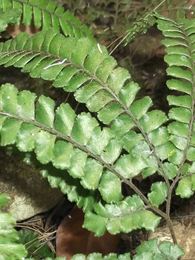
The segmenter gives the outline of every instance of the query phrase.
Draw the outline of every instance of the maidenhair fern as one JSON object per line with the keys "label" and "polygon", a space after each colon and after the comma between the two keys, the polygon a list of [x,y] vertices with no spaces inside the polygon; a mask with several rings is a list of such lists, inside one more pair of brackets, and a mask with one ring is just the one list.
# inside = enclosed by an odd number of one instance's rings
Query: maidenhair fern
{"label": "maidenhair fern", "polygon": [[[75,17],[64,11],[52,1],[20,0],[0,0],[0,7],[2,16],[0,29],[4,29],[7,24],[16,22],[28,25],[33,24],[41,31],[32,36],[25,33],[19,34],[16,38],[0,43],[0,65],[17,67],[34,78],[39,78],[52,81],[55,88],[60,88],[66,92],[72,92],[77,102],[85,104],[87,112],[77,114],[69,103],[62,103],[56,107],[55,101],[43,95],[38,97],[28,90],[20,91],[14,86],[8,83],[0,87],[0,146],[15,145],[21,152],[34,152],[37,158],[43,166],[42,175],[47,178],[52,187],[57,187],[72,201],[82,208],[85,214],[84,227],[92,231],[99,237],[107,231],[113,234],[126,233],[143,228],[147,230],[154,231],[162,218],[167,222],[174,244],[167,242],[160,243],[156,240],[152,240],[141,245],[133,259],[143,259],[143,254],[147,255],[148,259],[177,259],[183,254],[177,243],[170,216],[171,201],[173,192],[183,198],[187,198],[194,194],[195,188],[195,146],[194,127],[195,101],[194,86],[195,67],[194,63],[195,43],[195,21],[183,20],[174,21],[163,17],[157,16],[158,28],[162,31],[165,37],[163,42],[167,52],[165,59],[168,65],[167,73],[170,77],[167,83],[168,88],[175,91],[168,98],[170,109],[168,114],[162,111],[154,109],[152,101],[150,97],[136,98],[140,88],[133,80],[127,70],[118,66],[116,61],[108,52],[105,47],[96,42],[88,29],[79,22]],[[144,194],[140,187],[135,185],[134,178],[146,178],[154,174],[158,176],[158,180],[153,183],[148,194]],[[126,185],[131,191],[131,196],[125,196],[122,191],[122,184]],[[102,259],[100,255],[95,254],[89,259]],[[130,255],[124,255],[116,259],[130,259]],[[10,15],[16,9],[16,14],[12,20]],[[115,259],[117,255],[113,255],[104,259]],[[163,204],[167,206],[165,211],[159,206]]]}

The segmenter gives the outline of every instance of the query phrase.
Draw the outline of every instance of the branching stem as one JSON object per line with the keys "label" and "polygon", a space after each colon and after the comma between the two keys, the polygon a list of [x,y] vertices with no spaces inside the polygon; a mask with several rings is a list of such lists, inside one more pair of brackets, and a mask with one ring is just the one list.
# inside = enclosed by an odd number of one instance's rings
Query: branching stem
{"label": "branching stem", "polygon": [[172,224],[170,219],[168,215],[163,212],[163,211],[152,205],[148,199],[137,186],[133,184],[132,180],[129,180],[125,178],[115,169],[114,165],[110,164],[109,164],[103,160],[100,156],[95,154],[92,152],[86,147],[73,140],[71,137],[63,135],[63,134],[56,130],[52,128],[50,128],[42,124],[35,120],[31,120],[23,118],[19,116],[15,115],[5,112],[0,112],[0,115],[15,119],[24,122],[28,124],[32,124],[37,127],[55,136],[60,139],[64,140],[70,143],[76,148],[80,149],[81,150],[100,163],[103,167],[107,169],[114,174],[119,177],[121,181],[128,185],[136,194],[140,196],[140,197],[146,205],[147,206],[153,211],[160,216],[165,219],[166,222],[169,227],[172,238],[174,242],[175,243],[176,243],[176,239]]}

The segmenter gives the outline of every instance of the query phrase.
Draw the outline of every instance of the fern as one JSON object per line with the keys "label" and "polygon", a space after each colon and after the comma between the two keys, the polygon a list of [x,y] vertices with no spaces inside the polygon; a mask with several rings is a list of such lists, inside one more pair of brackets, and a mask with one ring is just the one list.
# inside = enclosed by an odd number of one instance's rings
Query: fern
{"label": "fern", "polygon": [[19,243],[19,236],[14,228],[15,222],[14,218],[9,213],[5,213],[1,208],[5,207],[9,199],[5,194],[0,194],[0,209],[1,207],[0,214],[0,259],[5,260],[3,259],[8,260],[8,259],[12,260],[21,259],[27,255],[27,253],[24,246],[23,245]]}
{"label": "fern", "polygon": [[[118,153],[114,154],[109,149],[113,140],[112,136],[108,129],[101,130],[96,120],[86,113],[83,113],[77,116],[68,104],[63,104],[56,109],[56,113],[54,115],[54,101],[49,98],[42,96],[35,102],[36,96],[28,91],[23,91],[17,94],[17,89],[8,84],[1,87],[0,94],[2,100],[1,107],[1,145],[8,145],[16,143],[19,150],[25,152],[35,151],[38,160],[43,164],[52,162],[55,167],[63,170],[67,169],[72,177],[77,178],[81,178],[81,182],[86,189],[96,189],[103,172],[103,167],[96,160],[90,159],[88,155],[95,159],[96,155],[93,151],[98,148],[94,140],[93,132],[98,133],[99,138],[106,136],[105,144],[99,147],[100,155],[103,164],[114,161],[119,155],[121,148],[118,143]],[[16,131],[11,133],[7,128],[14,127]],[[93,169],[94,175],[92,180],[90,173]],[[88,131],[84,131],[87,127]]]}
{"label": "fern", "polygon": [[[1,259],[6,260],[11,259],[15,260],[19,260],[27,256],[27,252],[24,246],[19,241],[19,236],[17,232],[14,228],[14,224],[15,222],[13,218],[10,213],[6,213],[2,211],[0,213],[0,255]],[[160,257],[164,257],[164,259],[175,260],[183,254],[181,250],[177,246],[173,245],[169,242],[159,242],[154,239],[148,241],[144,243],[136,249],[136,255],[132,259],[137,260],[142,259],[147,255],[147,257]],[[102,257],[102,254],[97,253],[93,253],[89,255],[88,254],[87,259],[97,260],[98,259],[109,259],[116,260],[114,259],[126,260],[130,260],[131,258],[129,253],[119,255],[112,253]],[[3,194],[0,194],[0,206],[2,207],[6,205],[8,200],[7,196]],[[74,255],[72,259],[86,259],[86,255],[78,254]],[[64,259],[66,258],[60,257],[56,259]],[[47,256],[47,260],[52,259]],[[35,259],[32,256],[31,259]]]}
{"label": "fern", "polygon": [[[174,94],[167,97],[171,108],[167,116],[163,111],[152,109],[152,101],[150,97],[136,98],[140,88],[133,80],[127,70],[118,66],[116,61],[108,52],[105,47],[97,43],[88,33],[75,18],[71,18],[52,2],[34,1],[9,0],[0,2],[0,6],[5,14],[10,10],[19,10],[20,16],[16,15],[15,19],[27,25],[33,21],[36,27],[45,29],[33,36],[22,33],[14,39],[0,43],[0,65],[9,66],[14,66],[21,69],[32,77],[52,81],[55,88],[60,88],[67,92],[73,92],[77,103],[84,103],[89,112],[77,114],[66,102],[57,107],[51,98],[43,96],[38,97],[30,91],[18,91],[11,83],[0,86],[0,146],[15,145],[21,152],[34,152],[41,164],[46,165],[41,174],[47,178],[52,187],[57,187],[68,196],[69,200],[74,202],[85,211],[84,227],[92,231],[98,236],[103,235],[106,230],[113,234],[135,230],[142,228],[154,231],[162,218],[167,222],[174,243],[177,243],[170,216],[172,193],[176,187],[176,194],[183,198],[191,197],[195,190],[194,166],[195,162],[194,119],[194,43],[195,27],[194,22],[187,20],[173,21],[167,18],[157,16],[158,26],[165,36],[163,43],[166,47],[167,53],[165,60],[168,64],[167,74],[172,78],[167,83],[170,90],[178,91],[179,95]],[[149,242],[152,249],[147,252],[148,257],[162,257],[170,255],[176,260],[182,253],[178,246],[170,243],[161,246],[156,242]],[[158,180],[152,184],[149,191],[146,195],[133,182],[134,178],[138,176],[145,178],[154,174],[159,175]],[[132,196],[123,196],[122,191],[123,182],[132,190]],[[4,26],[12,21],[3,17]],[[165,212],[159,207],[163,204],[167,205]],[[143,246],[140,255],[146,250],[147,246]],[[139,256],[133,259],[143,259]],[[176,256],[172,251],[177,251]]]}
{"label": "fern", "polygon": [[170,122],[168,126],[168,130],[170,134],[170,140],[174,147],[176,153],[175,162],[177,166],[177,176],[173,184],[179,182],[175,193],[183,198],[187,198],[194,194],[195,188],[194,169],[194,150],[195,152],[194,144],[194,101],[194,76],[195,70],[193,58],[194,46],[194,32],[195,34],[194,22],[189,20],[180,20],[177,22],[161,17],[159,19],[158,26],[162,31],[166,38],[163,42],[166,47],[167,55],[165,56],[165,60],[168,64],[167,74],[173,78],[167,81],[167,85],[170,90],[175,90],[180,94],[177,96],[172,95],[168,96],[168,101],[171,108],[169,112],[169,116]]}
{"label": "fern", "polygon": [[[63,170],[67,170],[72,177],[81,179],[80,183],[85,189],[98,190],[103,200],[107,203],[116,203],[115,208],[122,212],[116,217],[109,216],[109,209],[99,203],[92,205],[97,207],[96,214],[90,212],[86,214],[86,228],[91,229],[91,221],[98,219],[98,214],[101,224],[96,227],[96,235],[102,235],[107,228],[111,233],[118,233],[123,230],[127,232],[140,227],[153,230],[160,220],[151,212],[144,209],[144,204],[138,196],[128,197],[122,201],[121,182],[119,178],[123,179],[124,177],[120,175],[120,172],[125,172],[127,165],[123,164],[124,160],[124,156],[118,159],[118,164],[119,172],[110,166],[120,155],[121,147],[120,143],[115,141],[109,130],[105,128],[101,131],[97,121],[85,112],[77,116],[68,104],[63,104],[59,106],[54,115],[54,102],[50,99],[42,96],[35,102],[36,96],[30,92],[26,91],[18,92],[16,88],[8,84],[2,86],[0,90],[1,110],[0,115],[1,127],[0,131],[1,135],[1,144],[2,146],[15,144],[20,151],[25,152],[29,152],[34,151],[39,161],[44,164],[52,162],[55,167]],[[125,224],[125,219],[134,219],[138,213],[141,219],[131,227]],[[121,225],[116,229],[112,222],[121,222]],[[131,204],[135,207],[130,211]],[[98,145],[101,137],[101,146]],[[105,143],[103,141],[106,136]]]}
{"label": "fern", "polygon": [[[13,9],[12,12],[16,12],[20,14],[18,16],[17,23],[21,23],[26,25],[30,25],[33,23],[37,29],[48,29],[49,27],[53,28],[57,32],[61,31],[64,35],[68,36],[77,37],[79,38],[83,36],[87,36],[93,38],[90,30],[84,25],[74,16],[68,11],[64,12],[64,9],[56,4],[54,0],[0,0],[0,8],[4,11],[5,15],[10,12],[10,9]],[[9,21],[10,24],[14,22]]]}
{"label": "fern", "polygon": [[[125,69],[118,67],[115,60],[107,53],[106,49],[99,45],[92,42],[86,38],[77,40],[73,38],[64,38],[58,34],[50,31],[48,32],[42,32],[32,37],[22,34],[16,38],[0,45],[0,54],[1,52],[0,64],[7,66],[13,65],[16,67],[23,67],[22,71],[30,73],[31,77],[41,77],[46,80],[54,80],[53,86],[62,88],[66,91],[70,92],[74,91],[76,100],[81,103],[85,103],[90,112],[97,112],[98,119],[105,124],[110,126],[112,133],[120,139],[123,135],[124,149],[128,152],[133,148],[130,140],[133,134],[141,142],[140,147],[144,143],[146,151],[144,160],[146,161],[149,153],[154,154],[153,162],[153,167],[147,170],[149,175],[157,171],[158,165],[162,175],[164,175],[161,163],[158,159],[155,150],[155,141],[152,137],[154,133],[159,134],[158,128],[167,120],[165,114],[160,111],[147,112],[152,105],[151,99],[147,97],[135,101],[136,94],[139,90],[139,86],[131,80],[131,76]],[[136,127],[140,130],[142,137],[133,131],[129,132],[132,127]],[[136,171],[137,176],[143,168]],[[140,159],[140,151],[136,151],[137,154]],[[80,51],[80,46],[86,47]],[[151,142],[149,139],[149,134],[151,137]],[[75,46],[74,50],[71,46]],[[157,129],[157,133],[153,131]]]}

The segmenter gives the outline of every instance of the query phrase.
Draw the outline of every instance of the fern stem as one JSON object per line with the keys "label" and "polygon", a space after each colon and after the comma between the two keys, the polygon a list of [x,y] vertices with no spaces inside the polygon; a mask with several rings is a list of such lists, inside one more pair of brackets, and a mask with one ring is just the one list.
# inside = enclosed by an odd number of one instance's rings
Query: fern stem
{"label": "fern stem", "polygon": [[171,185],[169,191],[168,189],[168,193],[166,205],[166,213],[169,217],[170,216],[171,202],[172,198],[172,194],[174,189],[176,185],[180,179],[181,176],[178,174],[178,175],[173,181]]}
{"label": "fern stem", "polygon": [[140,196],[145,203],[145,204],[149,206],[148,207],[160,216],[165,220],[169,229],[172,239],[175,244],[177,244],[177,241],[174,229],[173,230],[173,225],[169,215],[163,212],[163,211],[156,207],[152,205],[151,204],[149,201],[139,189],[133,184],[131,180],[130,181],[126,180],[125,183]]}
{"label": "fern stem", "polygon": [[114,27],[116,27],[118,19],[119,9],[119,0],[116,0],[115,6],[115,10],[114,23]]}
{"label": "fern stem", "polygon": [[173,230],[173,225],[171,220],[168,216],[166,220],[172,239],[175,244],[178,244],[174,229]]}

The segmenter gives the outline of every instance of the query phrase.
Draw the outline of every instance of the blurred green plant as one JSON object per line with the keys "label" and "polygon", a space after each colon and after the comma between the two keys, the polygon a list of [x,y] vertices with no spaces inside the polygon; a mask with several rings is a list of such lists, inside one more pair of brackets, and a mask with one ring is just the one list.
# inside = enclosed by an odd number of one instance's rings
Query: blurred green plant
{"label": "blurred green plant", "polygon": [[48,257],[56,258],[55,257],[55,255],[47,245],[45,241],[46,240],[43,234],[43,238],[41,239],[36,232],[31,230],[26,229],[22,228],[18,233],[19,237],[20,237],[20,241],[25,247],[28,252],[27,258],[41,259],[45,259]]}
{"label": "blurred green plant", "polygon": [[19,236],[17,232],[14,228],[15,224],[15,221],[13,217],[8,213],[2,210],[7,205],[9,198],[4,194],[0,194],[0,259],[5,260],[10,260],[23,259],[27,254],[26,250],[24,246],[21,242],[19,238]]}

